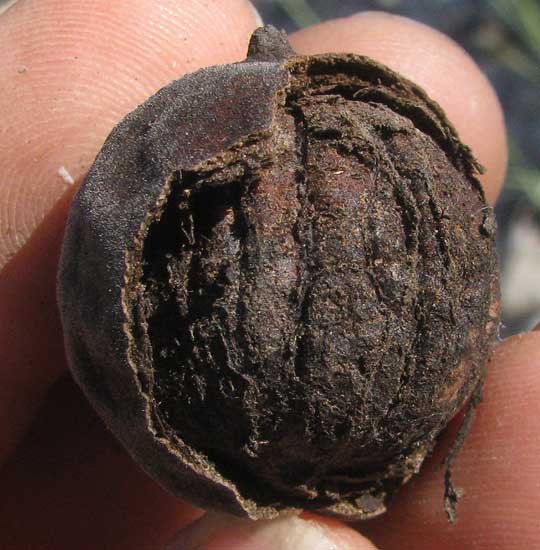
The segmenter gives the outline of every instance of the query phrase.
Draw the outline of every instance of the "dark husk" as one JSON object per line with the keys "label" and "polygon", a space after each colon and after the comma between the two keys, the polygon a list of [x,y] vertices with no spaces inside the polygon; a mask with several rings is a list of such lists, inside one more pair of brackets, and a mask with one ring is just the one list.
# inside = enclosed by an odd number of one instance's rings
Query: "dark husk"
{"label": "dark husk", "polygon": [[[357,520],[383,513],[387,497],[419,470],[441,431],[484,380],[486,360],[498,326],[499,300],[494,218],[476,176],[479,167],[440,109],[420,88],[375,61],[348,53],[296,57],[278,32],[267,27],[255,34],[246,62],[200,70],[166,86],[118,124],[105,143],[73,203],[63,244],[58,291],[68,357],[74,376],[103,419],[143,468],[170,491],[200,506],[255,518],[270,518],[286,511],[308,509]],[[450,512],[455,494],[450,479],[447,492]]]}

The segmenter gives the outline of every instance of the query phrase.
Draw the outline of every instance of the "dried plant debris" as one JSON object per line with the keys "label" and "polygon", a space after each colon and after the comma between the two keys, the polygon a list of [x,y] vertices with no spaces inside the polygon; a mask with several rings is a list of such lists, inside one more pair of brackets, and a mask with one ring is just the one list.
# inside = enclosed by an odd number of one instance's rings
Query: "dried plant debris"
{"label": "dried plant debris", "polygon": [[[72,204],[59,272],[59,296],[68,356],[74,375],[104,420],[144,469],[170,491],[200,506],[255,518],[270,518],[285,510],[308,509],[352,519],[373,517],[385,511],[385,500],[418,470],[442,429],[484,381],[485,364],[498,324],[499,299],[494,217],[475,175],[479,168],[441,110],[420,88],[373,60],[351,54],[295,55],[280,32],[268,26],[255,32],[246,62],[200,70],[168,85],[129,115],[111,133]],[[450,513],[457,494],[449,481],[447,498]]]}

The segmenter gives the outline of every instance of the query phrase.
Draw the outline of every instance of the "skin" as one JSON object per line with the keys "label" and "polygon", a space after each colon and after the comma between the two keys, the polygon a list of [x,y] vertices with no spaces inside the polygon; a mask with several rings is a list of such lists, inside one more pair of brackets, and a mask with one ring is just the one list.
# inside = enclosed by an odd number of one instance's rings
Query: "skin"
{"label": "skin", "polygon": [[[456,482],[468,491],[460,506],[460,522],[452,528],[442,510],[442,462],[444,443],[419,477],[406,486],[383,518],[351,527],[313,515],[287,523],[252,523],[209,514],[192,523],[205,513],[169,496],[142,473],[102,425],[68,375],[54,295],[55,274],[64,223],[71,196],[115,122],[171,79],[204,66],[244,59],[249,35],[258,24],[250,5],[242,0],[122,0],[112,3],[101,0],[21,0],[0,18],[0,72],[0,118],[4,131],[0,133],[0,347],[3,356],[0,362],[0,539],[8,548],[159,548],[176,537],[178,547],[217,550],[277,547],[285,535],[314,529],[338,548],[361,550],[376,547],[388,549],[528,548],[540,546],[540,473],[537,460],[540,450],[536,421],[540,413],[540,332],[528,333],[499,343],[491,360],[485,400],[455,470]],[[378,13],[366,13],[349,19],[337,20],[294,34],[292,44],[300,52],[351,51],[374,57],[420,84],[443,106],[459,132],[488,171],[482,180],[489,200],[494,203],[504,177],[507,156],[503,117],[493,90],[470,58],[450,40],[419,23]],[[70,186],[57,172],[63,165],[76,183]]]}

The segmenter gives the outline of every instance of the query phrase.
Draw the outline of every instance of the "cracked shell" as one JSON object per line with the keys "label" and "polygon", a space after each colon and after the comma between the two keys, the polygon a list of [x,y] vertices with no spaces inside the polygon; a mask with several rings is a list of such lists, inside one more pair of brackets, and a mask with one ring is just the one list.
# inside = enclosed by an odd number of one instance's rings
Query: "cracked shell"
{"label": "cracked shell", "polygon": [[58,294],[69,362],[74,376],[103,419],[135,459],[156,480],[170,491],[200,506],[254,518],[271,518],[285,511],[308,509],[349,519],[368,518],[384,512],[386,499],[417,471],[442,430],[484,379],[485,364],[498,324],[498,284],[494,218],[476,176],[478,166],[438,106],[415,85],[375,61],[352,54],[295,55],[282,34],[268,26],[255,32],[245,62],[204,69],[174,81],[132,112],[112,131],[74,200],[67,225],[60,266]]}

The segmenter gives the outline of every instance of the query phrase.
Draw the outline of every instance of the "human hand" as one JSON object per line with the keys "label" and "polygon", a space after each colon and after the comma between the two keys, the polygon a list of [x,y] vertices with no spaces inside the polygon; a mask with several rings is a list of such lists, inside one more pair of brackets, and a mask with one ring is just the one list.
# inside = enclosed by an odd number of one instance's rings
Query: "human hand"
{"label": "human hand", "polygon": [[[2,499],[0,506],[0,544],[10,548],[160,548],[174,537],[175,532],[191,523],[176,539],[177,548],[232,549],[373,548],[367,539],[343,524],[315,516],[254,523],[211,513],[192,525],[202,512],[168,495],[143,474],[100,423],[66,373],[61,331],[55,304],[56,265],[67,208],[74,189],[81,180],[109,131],[124,115],[167,82],[199,67],[244,59],[250,33],[259,23],[245,0],[169,0],[145,1],[22,0],[0,18],[1,81],[0,116],[3,131],[0,135],[0,347],[0,452]],[[536,464],[540,443],[535,422],[540,410],[540,335],[532,333],[500,343],[491,362],[484,405],[454,472],[457,483],[466,489],[457,526],[449,525],[443,512],[442,451],[426,465],[421,475],[402,490],[385,517],[355,526],[380,548],[518,548],[539,546],[540,489]],[[370,13],[351,19],[333,21],[295,34],[291,40],[298,52],[353,51],[374,57],[423,86],[442,106],[488,172],[483,181],[489,201],[495,201],[505,172],[506,150],[502,117],[492,89],[469,58],[450,41],[421,25],[399,18]]]}

